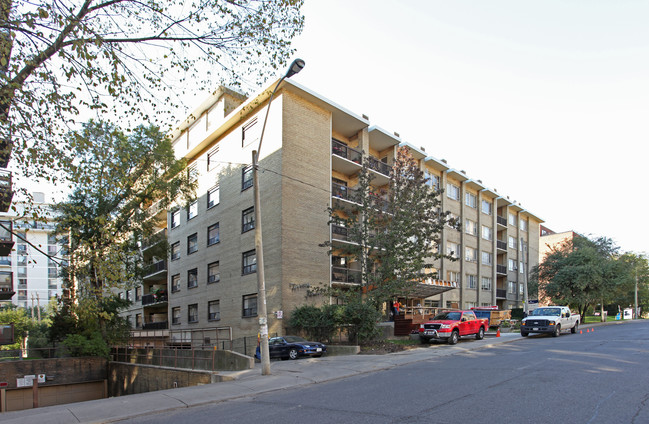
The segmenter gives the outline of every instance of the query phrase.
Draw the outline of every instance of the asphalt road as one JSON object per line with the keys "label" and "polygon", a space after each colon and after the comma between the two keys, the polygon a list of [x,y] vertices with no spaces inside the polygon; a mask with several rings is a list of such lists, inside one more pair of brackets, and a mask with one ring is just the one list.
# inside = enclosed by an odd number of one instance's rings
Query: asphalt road
{"label": "asphalt road", "polygon": [[[573,335],[564,333],[560,338],[538,335],[485,349],[448,356],[432,356],[427,360],[386,370],[300,388],[275,391],[257,396],[128,420],[129,423],[251,423],[260,424],[289,423],[472,423],[649,423],[649,320],[598,327],[594,332]],[[463,339],[460,344],[473,342]]]}

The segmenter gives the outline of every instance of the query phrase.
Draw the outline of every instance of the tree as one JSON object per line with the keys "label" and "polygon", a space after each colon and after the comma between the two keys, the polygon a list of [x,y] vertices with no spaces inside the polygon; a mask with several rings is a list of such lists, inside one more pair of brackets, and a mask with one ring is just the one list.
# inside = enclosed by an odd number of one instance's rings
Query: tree
{"label": "tree", "polygon": [[174,106],[179,94],[192,87],[213,87],[213,73],[226,73],[233,82],[250,74],[258,81],[264,80],[268,70],[284,66],[292,52],[291,39],[302,31],[303,19],[300,10],[304,0],[207,0],[179,4],[169,0],[152,0],[145,2],[133,0],[56,0],[52,1],[0,0],[0,158],[11,156],[25,176],[53,178],[57,169],[65,168],[70,146],[59,137],[78,121],[77,115],[83,111],[111,112],[123,116],[136,116],[147,123],[168,106]]}
{"label": "tree", "polygon": [[0,346],[0,349],[5,350],[14,350],[19,349],[24,345],[24,341],[33,325],[32,321],[27,314],[27,311],[23,308],[18,308],[16,305],[11,304],[0,307],[0,324],[14,324],[14,344],[4,346]]}
{"label": "tree", "polygon": [[377,309],[397,295],[406,296],[415,285],[428,277],[438,277],[431,269],[431,262],[445,256],[437,248],[444,225],[459,225],[447,212],[441,211],[441,188],[433,186],[405,147],[400,147],[397,153],[390,175],[390,181],[387,188],[373,187],[373,168],[377,166],[374,159],[366,157],[358,177],[359,182],[355,189],[354,201],[355,205],[344,209],[331,209],[330,214],[332,223],[343,229],[350,244],[340,248],[338,253],[352,258],[360,264],[363,298]]}
{"label": "tree", "polygon": [[598,303],[603,306],[609,300],[616,287],[625,277],[625,273],[620,273],[620,262],[616,261],[618,249],[610,239],[601,237],[593,240],[580,236],[564,242],[551,250],[544,260],[532,272],[532,278],[538,283],[538,290],[550,298],[553,303],[571,306],[584,316],[588,308]]}
{"label": "tree", "polygon": [[[69,237],[70,258],[63,274],[70,298],[63,300],[53,321],[70,331],[84,334],[88,340],[97,340],[95,333],[100,332],[101,338],[109,343],[127,329],[126,323],[118,317],[119,309],[127,306],[128,301],[116,297],[116,290],[130,289],[140,284],[145,270],[138,242],[153,235],[156,229],[152,211],[165,210],[178,198],[190,199],[193,195],[194,184],[186,171],[185,160],[175,160],[171,142],[155,127],[138,127],[128,135],[111,124],[89,121],[82,130],[69,133],[67,142],[77,160],[69,175],[70,179],[76,182],[76,187],[67,200],[55,205],[57,233]],[[162,250],[166,258],[166,245]]]}

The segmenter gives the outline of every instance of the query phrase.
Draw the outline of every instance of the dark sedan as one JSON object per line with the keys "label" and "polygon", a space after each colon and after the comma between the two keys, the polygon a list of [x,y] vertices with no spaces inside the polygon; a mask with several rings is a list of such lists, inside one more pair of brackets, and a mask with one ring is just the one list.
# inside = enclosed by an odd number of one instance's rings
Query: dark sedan
{"label": "dark sedan", "polygon": [[294,336],[284,336],[282,337],[274,337],[269,340],[269,350],[270,358],[293,359],[303,356],[308,356],[319,357],[326,353],[326,345],[316,342],[308,341],[300,337]]}

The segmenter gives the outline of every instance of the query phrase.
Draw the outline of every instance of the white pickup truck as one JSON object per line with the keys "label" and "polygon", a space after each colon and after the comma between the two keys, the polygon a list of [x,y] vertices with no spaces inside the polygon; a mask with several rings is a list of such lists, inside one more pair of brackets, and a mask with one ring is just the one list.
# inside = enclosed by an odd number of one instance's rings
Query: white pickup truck
{"label": "white pickup truck", "polygon": [[561,306],[549,306],[547,307],[540,307],[531,312],[527,317],[523,319],[520,328],[521,336],[526,337],[530,333],[551,333],[553,337],[558,337],[563,330],[571,329],[571,333],[576,333],[580,322],[580,314],[572,314],[569,307]]}

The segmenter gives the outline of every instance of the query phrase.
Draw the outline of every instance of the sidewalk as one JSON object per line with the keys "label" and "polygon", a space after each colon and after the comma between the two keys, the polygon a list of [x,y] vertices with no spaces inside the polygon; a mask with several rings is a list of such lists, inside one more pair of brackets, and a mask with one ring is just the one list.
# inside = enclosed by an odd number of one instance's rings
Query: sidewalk
{"label": "sidewalk", "polygon": [[[478,350],[518,340],[524,340],[519,333],[502,333],[500,338],[490,334],[480,341],[467,337],[454,346],[442,344],[428,346],[385,355],[364,355],[338,356],[304,359],[293,361],[271,361],[271,376],[261,376],[261,365],[257,363],[254,369],[235,372],[220,372],[221,375],[232,377],[234,381],[133,395],[4,413],[0,415],[0,421],[4,424],[20,424],[29,423],[52,424],[89,423],[108,423],[128,418],[201,405],[260,394],[265,392],[319,383],[392,368],[398,366],[461,353]],[[590,324],[583,328],[594,326]]]}

